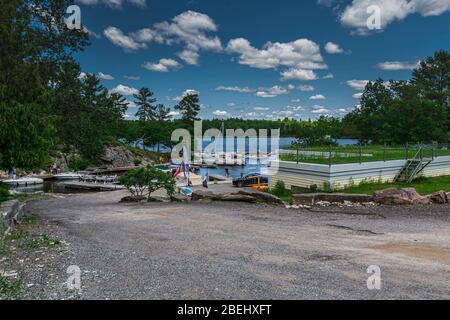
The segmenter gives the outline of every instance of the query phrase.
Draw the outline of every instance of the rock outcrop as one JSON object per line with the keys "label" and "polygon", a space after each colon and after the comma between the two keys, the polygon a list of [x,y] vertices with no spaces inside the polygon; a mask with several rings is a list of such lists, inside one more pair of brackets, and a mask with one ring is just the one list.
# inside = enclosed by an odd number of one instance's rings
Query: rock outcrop
{"label": "rock outcrop", "polygon": [[199,190],[195,190],[192,195],[192,201],[199,201],[203,200],[216,201],[226,201],[243,202],[250,203],[263,202],[271,204],[283,204],[282,200],[277,197],[270,194],[257,191],[237,190],[236,192],[226,193],[216,193],[209,191]]}
{"label": "rock outcrop", "polygon": [[294,205],[314,205],[318,203],[341,203],[341,204],[350,202],[353,203],[368,203],[373,202],[373,197],[368,195],[355,194],[337,193],[308,193],[306,194],[299,194],[293,196],[293,201]]}
{"label": "rock outcrop", "polygon": [[436,192],[426,197],[429,199],[430,199],[432,203],[439,204],[444,204],[449,203],[449,199],[450,200],[447,195],[446,192],[442,191],[438,191],[440,192]]}
{"label": "rock outcrop", "polygon": [[100,159],[105,167],[111,168],[126,167],[131,167],[137,165],[145,166],[149,164],[153,164],[154,160],[143,152],[139,154],[135,154],[126,148],[122,146],[117,146],[113,147],[107,147],[104,152]]}
{"label": "rock outcrop", "polygon": [[410,188],[400,189],[391,188],[376,192],[373,200],[377,203],[385,205],[411,205],[428,204],[432,201],[428,198],[420,195],[414,188]]}

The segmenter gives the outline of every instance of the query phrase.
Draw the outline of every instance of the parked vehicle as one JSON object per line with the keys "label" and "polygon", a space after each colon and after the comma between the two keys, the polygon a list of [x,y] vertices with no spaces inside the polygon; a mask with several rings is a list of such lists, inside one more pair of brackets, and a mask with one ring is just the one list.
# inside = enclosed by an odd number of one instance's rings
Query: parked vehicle
{"label": "parked vehicle", "polygon": [[233,186],[240,187],[250,187],[257,186],[268,185],[268,177],[262,175],[258,173],[252,173],[254,174],[249,174],[241,178],[237,178],[233,179]]}

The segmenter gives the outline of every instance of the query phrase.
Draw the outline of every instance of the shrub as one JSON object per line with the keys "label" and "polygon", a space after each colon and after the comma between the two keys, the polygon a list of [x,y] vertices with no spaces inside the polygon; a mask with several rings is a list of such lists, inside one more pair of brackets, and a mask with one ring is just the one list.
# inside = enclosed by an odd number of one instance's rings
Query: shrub
{"label": "shrub", "polygon": [[134,162],[134,166],[138,166],[141,165],[142,161],[141,159],[134,159],[133,164]]}
{"label": "shrub", "polygon": [[175,191],[175,180],[168,174],[152,166],[149,166],[145,168],[139,168],[131,170],[126,173],[119,178],[120,183],[125,186],[132,195],[136,197],[141,197],[145,196],[149,198],[152,193],[160,189],[165,189],[168,195],[170,196],[174,195]]}
{"label": "shrub", "polygon": [[89,162],[81,158],[73,158],[68,161],[68,166],[70,170],[75,171],[79,171],[84,170],[89,167]]}
{"label": "shrub", "polygon": [[0,183],[0,202],[2,202],[8,200],[9,196],[10,196],[9,191],[9,189],[7,185],[1,185]]}
{"label": "shrub", "polygon": [[287,189],[284,182],[280,180],[278,180],[273,188],[272,187],[271,193],[276,196],[282,198],[280,197],[285,197],[289,195],[291,193]]}

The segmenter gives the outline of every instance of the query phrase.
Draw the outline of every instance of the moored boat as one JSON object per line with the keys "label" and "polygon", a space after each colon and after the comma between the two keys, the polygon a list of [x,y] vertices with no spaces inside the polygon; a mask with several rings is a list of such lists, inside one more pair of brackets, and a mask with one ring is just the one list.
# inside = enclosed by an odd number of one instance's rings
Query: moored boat
{"label": "moored boat", "polygon": [[70,173],[63,173],[54,175],[53,178],[57,180],[79,180],[81,177],[81,175],[77,173],[71,172],[72,173],[68,172]]}
{"label": "moored boat", "polygon": [[23,177],[25,178],[10,179],[2,180],[1,183],[11,186],[28,186],[39,185],[44,183],[44,180],[39,178],[29,177]]}

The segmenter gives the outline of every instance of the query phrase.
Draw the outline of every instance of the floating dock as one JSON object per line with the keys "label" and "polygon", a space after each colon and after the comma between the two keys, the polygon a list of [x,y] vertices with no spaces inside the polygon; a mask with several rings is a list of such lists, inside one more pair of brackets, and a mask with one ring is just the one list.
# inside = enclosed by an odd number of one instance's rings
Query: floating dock
{"label": "floating dock", "polygon": [[93,183],[81,182],[76,182],[73,181],[69,182],[63,182],[59,185],[63,186],[67,189],[85,190],[94,191],[110,191],[123,190],[126,188],[125,187],[121,185],[111,184]]}

